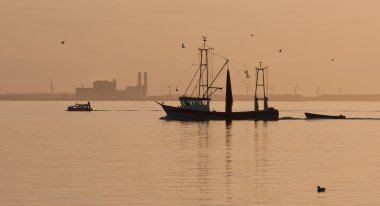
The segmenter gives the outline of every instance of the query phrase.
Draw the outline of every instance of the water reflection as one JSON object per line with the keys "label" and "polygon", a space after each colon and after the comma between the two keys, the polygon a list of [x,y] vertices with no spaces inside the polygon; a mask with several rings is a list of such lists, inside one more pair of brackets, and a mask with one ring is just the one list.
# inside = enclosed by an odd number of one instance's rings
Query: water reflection
{"label": "water reflection", "polygon": [[[194,170],[183,170],[181,175],[182,184],[186,184],[184,192],[188,192],[191,188],[195,189],[196,195],[191,198],[183,196],[183,200],[201,203],[224,203],[228,205],[241,201],[239,198],[244,197],[253,201],[252,203],[260,204],[267,203],[270,199],[271,184],[272,180],[269,176],[269,147],[270,139],[268,135],[269,131],[270,122],[258,121],[249,122],[250,128],[242,133],[239,123],[233,122],[181,122],[180,140],[178,141],[181,153],[181,162],[187,165]],[[253,169],[249,171],[239,171],[249,175],[246,177],[234,174],[234,169],[239,170],[248,167]],[[236,187],[240,188],[244,185],[248,187],[246,191],[235,191]],[[244,151],[253,154],[246,159],[244,159]],[[245,141],[251,142],[249,145],[244,145]]]}
{"label": "water reflection", "polygon": [[231,187],[232,177],[232,122],[230,121],[226,121],[225,128],[225,148],[226,146],[225,153],[225,177],[226,197],[226,201],[229,203],[231,203],[233,198],[232,197]]}
{"label": "water reflection", "polygon": [[268,145],[269,140],[268,137],[268,121],[255,121],[254,124],[254,169],[253,180],[254,180],[253,184],[254,192],[254,200],[256,204],[263,204],[268,198],[266,192],[268,189],[268,179],[269,181],[268,174],[268,161],[267,157]]}
{"label": "water reflection", "polygon": [[[375,195],[380,192],[380,169],[378,128],[380,127],[380,121],[367,120],[331,121],[281,121],[271,122],[233,121],[231,125],[221,121],[197,122],[160,121],[156,119],[161,113],[142,111],[132,112],[128,114],[116,112],[97,112],[89,114],[67,113],[62,110],[67,103],[63,102],[1,102],[2,114],[1,122],[0,195],[1,205],[75,205],[79,206],[96,205],[158,205],[177,205],[182,206],[205,205],[259,205],[264,206],[281,205],[285,206],[318,205],[379,205],[379,198]],[[278,103],[283,108],[289,109],[300,108],[330,110],[330,105],[336,109],[341,109],[340,103],[295,103]],[[108,102],[101,104],[111,105],[110,110],[134,108],[152,107],[143,102]],[[377,103],[347,103],[350,109],[364,108],[379,111]],[[315,192],[315,184],[324,184],[331,190],[323,195]],[[357,111],[350,116],[368,116],[366,112]],[[378,117],[380,112],[370,112],[370,116]],[[302,104],[308,104],[308,107],[297,107]],[[296,114],[289,112],[283,116]]]}
{"label": "water reflection", "polygon": [[198,125],[198,166],[197,164],[198,170],[198,188],[200,196],[199,197],[199,201],[206,201],[210,199],[209,196],[209,157],[208,153],[209,147],[209,132],[208,128],[209,124],[208,122],[199,122]]}

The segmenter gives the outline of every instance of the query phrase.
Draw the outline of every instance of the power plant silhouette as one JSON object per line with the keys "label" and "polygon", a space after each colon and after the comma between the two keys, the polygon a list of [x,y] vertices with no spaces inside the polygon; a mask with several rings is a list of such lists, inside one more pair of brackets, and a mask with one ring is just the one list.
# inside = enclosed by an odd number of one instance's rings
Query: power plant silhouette
{"label": "power plant silhouette", "polygon": [[[47,85],[49,88],[48,92],[44,93],[8,93],[0,94],[0,101],[80,101],[94,101],[92,100],[104,101],[170,101],[178,99],[178,94],[172,95],[171,92],[172,86],[166,85],[169,90],[169,95],[148,95],[148,79],[147,72],[137,72],[137,84],[134,86],[127,86],[122,90],[117,90],[117,82],[115,78],[111,81],[105,80],[95,80],[92,87],[85,87],[83,83],[79,80],[80,87],[75,88],[75,93],[69,93],[57,92],[55,83],[51,78]],[[316,95],[308,96],[303,96],[298,93],[298,84],[292,88],[292,93],[278,94],[280,93],[273,94],[274,87],[270,87],[270,96],[273,101],[380,101],[380,94],[343,94],[340,86],[336,94],[324,94],[320,93],[320,87],[316,86]],[[242,101],[252,101],[253,96],[249,92],[249,87],[247,87],[247,94],[234,95],[234,99]],[[224,100],[224,95],[215,95],[215,101],[220,101]]]}
{"label": "power plant silhouette", "polygon": [[82,87],[80,88],[76,88],[76,98],[79,100],[144,100],[147,96],[148,85],[147,72],[144,72],[144,82],[142,85],[142,77],[141,72],[138,72],[138,82],[136,86],[127,86],[125,90],[117,90],[116,83],[116,79],[113,79],[113,81],[103,80],[105,81],[98,80],[93,83],[93,88],[86,88]]}

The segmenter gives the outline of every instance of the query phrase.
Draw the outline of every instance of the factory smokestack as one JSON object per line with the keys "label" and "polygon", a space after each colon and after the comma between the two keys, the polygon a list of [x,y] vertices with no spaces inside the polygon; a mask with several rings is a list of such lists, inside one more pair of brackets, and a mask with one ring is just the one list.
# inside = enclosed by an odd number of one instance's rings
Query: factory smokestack
{"label": "factory smokestack", "polygon": [[137,86],[141,86],[141,72],[138,72],[138,82]]}
{"label": "factory smokestack", "polygon": [[147,87],[148,85],[147,72],[144,72],[144,78],[143,93],[143,97],[146,97],[147,95]]}

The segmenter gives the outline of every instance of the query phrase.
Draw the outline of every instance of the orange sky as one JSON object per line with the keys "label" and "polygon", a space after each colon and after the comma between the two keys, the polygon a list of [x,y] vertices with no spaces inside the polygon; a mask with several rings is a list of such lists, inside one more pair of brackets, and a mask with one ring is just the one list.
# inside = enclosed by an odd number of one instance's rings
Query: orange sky
{"label": "orange sky", "polygon": [[[274,87],[274,93],[292,93],[294,85],[299,84],[298,93],[305,95],[315,95],[317,85],[321,88],[321,93],[336,93],[341,86],[343,93],[365,94],[380,93],[380,44],[380,0],[322,0],[318,1],[302,0],[145,0],[134,1],[119,0],[0,0],[0,93],[17,92],[49,92],[50,77],[54,82],[56,92],[74,92],[74,88],[80,86],[79,80],[89,87],[95,79],[118,79],[118,89],[123,89],[127,85],[136,85],[137,71],[147,71],[149,75],[149,94],[161,94],[164,85],[178,86],[181,93],[195,70],[192,65],[197,61],[197,49],[201,44],[201,35],[208,36],[209,45],[215,47],[215,52],[231,59],[233,91],[237,94],[245,94],[246,87],[239,75],[244,76],[244,66],[257,65],[260,60],[270,67],[270,87]],[[180,49],[181,42],[185,43],[187,49]],[[60,45],[61,40],[66,40],[66,45]],[[283,53],[278,53],[277,49],[283,49]],[[330,61],[335,56],[335,62]]]}

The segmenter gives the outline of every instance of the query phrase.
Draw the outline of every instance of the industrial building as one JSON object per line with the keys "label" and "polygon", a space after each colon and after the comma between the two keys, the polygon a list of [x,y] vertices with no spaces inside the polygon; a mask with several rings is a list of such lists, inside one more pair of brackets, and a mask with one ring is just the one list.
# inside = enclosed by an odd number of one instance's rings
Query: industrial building
{"label": "industrial building", "polygon": [[142,77],[141,72],[138,72],[138,82],[136,86],[127,86],[125,90],[117,90],[116,79],[112,81],[106,81],[108,80],[101,81],[97,81],[93,82],[93,88],[76,88],[76,98],[80,100],[144,100],[147,96],[147,84],[148,86],[147,72],[144,72],[144,82],[142,85]]}
{"label": "industrial building", "polygon": [[127,86],[125,92],[125,94],[127,98],[132,98],[141,99],[147,97],[147,82],[148,84],[147,77],[147,72],[144,72],[144,83],[143,85],[141,81],[142,79],[141,72],[138,72],[138,82],[136,86]]}

